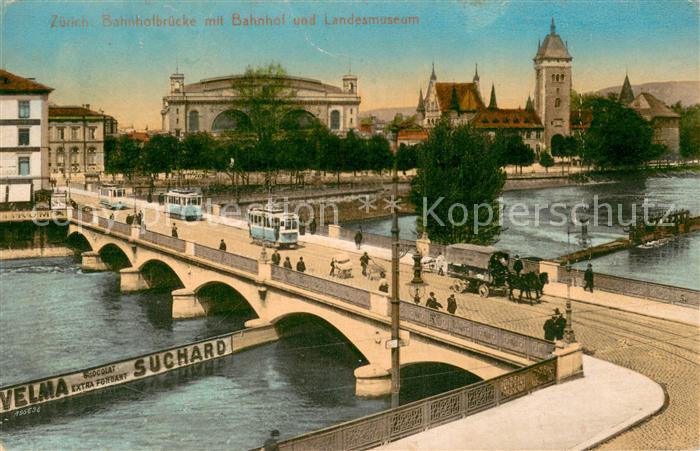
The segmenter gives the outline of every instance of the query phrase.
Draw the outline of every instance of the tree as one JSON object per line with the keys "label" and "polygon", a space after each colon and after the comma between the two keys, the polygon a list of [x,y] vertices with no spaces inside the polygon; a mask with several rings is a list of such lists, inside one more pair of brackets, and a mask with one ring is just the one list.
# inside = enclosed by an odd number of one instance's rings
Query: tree
{"label": "tree", "polygon": [[368,140],[366,148],[367,160],[367,168],[376,172],[379,173],[383,170],[391,167],[393,163],[393,157],[390,145],[388,141],[385,137],[379,135],[375,135]]}
{"label": "tree", "polygon": [[680,156],[685,159],[692,159],[700,157],[700,104],[684,108],[680,102],[672,106],[673,110],[680,115]]}
{"label": "tree", "polygon": [[402,143],[399,147],[397,153],[397,164],[398,170],[405,172],[406,171],[415,168],[417,164],[417,154],[418,150],[421,146],[420,144],[409,146]]}
{"label": "tree", "polygon": [[599,167],[639,166],[657,157],[658,149],[651,146],[653,131],[649,123],[645,120],[635,111],[622,105],[618,102],[607,99],[596,99],[592,104],[593,119],[585,137],[586,149],[585,160]]}
{"label": "tree", "polygon": [[168,174],[176,168],[180,152],[180,143],[178,139],[171,135],[154,135],[148,142],[144,144],[143,153],[140,163],[141,172],[150,175],[152,183],[155,176],[159,173],[163,173]]}
{"label": "tree", "polygon": [[542,152],[540,155],[539,162],[540,165],[545,168],[545,171],[548,172],[548,169],[554,165],[554,160],[550,153],[546,152]]}
{"label": "tree", "polygon": [[210,169],[212,165],[211,155],[217,147],[217,143],[211,134],[204,132],[190,133],[185,136],[181,143],[181,151],[179,154],[179,160],[177,165],[178,169]]}
{"label": "tree", "polygon": [[491,242],[500,232],[498,221],[499,212],[497,199],[504,185],[506,176],[501,167],[498,156],[493,150],[490,139],[482,134],[475,132],[466,125],[454,127],[446,120],[442,120],[432,131],[427,141],[422,144],[418,157],[417,175],[412,182],[411,196],[421,220],[421,227],[428,232],[431,240],[444,244],[462,242],[483,244]]}
{"label": "tree", "polygon": [[126,176],[129,181],[131,181],[140,168],[140,161],[142,157],[142,149],[140,143],[126,135],[124,135],[115,140],[109,140],[106,144],[109,148],[106,159],[106,172],[114,174],[120,173]]}
{"label": "tree", "polygon": [[524,143],[521,135],[508,131],[503,131],[499,130],[493,139],[492,146],[493,151],[497,156],[500,166],[514,165],[519,166],[522,173],[522,166],[529,166],[535,162],[535,152],[529,146]]}

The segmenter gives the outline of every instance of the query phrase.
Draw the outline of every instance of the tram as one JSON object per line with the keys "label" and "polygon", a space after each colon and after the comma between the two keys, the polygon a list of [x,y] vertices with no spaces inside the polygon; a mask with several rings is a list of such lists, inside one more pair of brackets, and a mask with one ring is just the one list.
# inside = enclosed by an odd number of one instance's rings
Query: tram
{"label": "tram", "polygon": [[272,203],[268,203],[264,208],[257,207],[249,210],[247,215],[248,221],[249,234],[253,241],[261,243],[272,244],[272,246],[287,247],[293,248],[297,246],[299,233],[299,218],[297,214],[291,213],[286,213],[280,208],[275,207]]}
{"label": "tram", "polygon": [[127,208],[125,202],[126,194],[126,190],[124,187],[114,184],[101,184],[99,192],[99,204],[109,209],[115,210],[119,210]]}
{"label": "tram", "polygon": [[168,191],[165,196],[166,212],[172,217],[189,221],[202,219],[202,202],[203,198],[200,190],[196,189],[188,189],[176,188]]}

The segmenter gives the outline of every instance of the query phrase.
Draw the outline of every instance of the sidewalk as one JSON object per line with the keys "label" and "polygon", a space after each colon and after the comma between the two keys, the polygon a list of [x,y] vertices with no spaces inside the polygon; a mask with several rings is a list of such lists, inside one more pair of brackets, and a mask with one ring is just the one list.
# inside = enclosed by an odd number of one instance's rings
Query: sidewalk
{"label": "sidewalk", "polygon": [[587,449],[613,436],[658,411],[663,406],[665,396],[661,387],[643,375],[592,357],[585,356],[583,361],[585,377],[541,390],[524,397],[474,415],[403,439],[377,449],[406,450],[508,450]]}
{"label": "sidewalk", "polygon": [[[591,293],[582,289],[582,287],[575,286],[570,288],[570,296],[573,301],[586,303],[653,317],[682,323],[694,326],[700,325],[700,310],[692,307],[677,305],[651,300],[639,298],[598,290]],[[560,283],[550,283],[544,287],[545,298],[549,296],[566,299],[566,284]]]}

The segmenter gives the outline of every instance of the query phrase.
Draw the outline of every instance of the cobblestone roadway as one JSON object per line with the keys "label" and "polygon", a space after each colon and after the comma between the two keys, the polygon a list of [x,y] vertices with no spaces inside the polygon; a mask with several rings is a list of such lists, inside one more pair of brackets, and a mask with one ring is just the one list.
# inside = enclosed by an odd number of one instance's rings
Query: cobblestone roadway
{"label": "cobblestone roadway", "polygon": [[[574,327],[577,338],[595,356],[644,374],[665,387],[669,397],[669,406],[658,415],[604,444],[603,449],[641,449],[698,448],[700,444],[700,352],[699,330],[694,327],[605,308],[574,302]],[[542,304],[534,306],[512,303],[501,297],[480,298],[476,295],[462,294],[458,296],[458,315],[539,337],[543,335],[542,324],[555,306],[564,312],[564,299],[545,297]],[[226,239],[229,250],[251,257],[259,257],[261,247],[251,244],[246,231],[220,226],[213,227],[202,222],[192,224],[178,221],[179,237],[217,248],[220,238]],[[294,265],[299,256],[303,256],[310,274],[327,278],[330,257],[337,252],[318,245],[306,244],[302,249],[280,252],[283,258],[289,255]],[[449,292],[450,278],[426,273],[426,280],[444,306]],[[376,289],[378,283],[359,276],[359,255],[350,254],[353,261],[355,277],[345,281],[355,286]],[[412,274],[409,266],[403,265],[401,269],[402,299],[410,299],[404,282],[409,281]],[[149,225],[150,230],[169,234],[170,225]],[[383,266],[389,271],[391,263],[384,261]],[[118,219],[123,218],[128,212],[119,212]]]}

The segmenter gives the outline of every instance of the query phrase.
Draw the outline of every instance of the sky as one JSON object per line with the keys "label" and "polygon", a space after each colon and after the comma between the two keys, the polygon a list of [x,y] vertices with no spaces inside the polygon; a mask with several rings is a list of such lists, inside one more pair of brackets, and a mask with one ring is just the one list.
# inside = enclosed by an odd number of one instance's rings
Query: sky
{"label": "sky", "polygon": [[[65,105],[88,104],[118,118],[121,127],[160,129],[162,98],[169,91],[169,75],[179,68],[188,82],[243,72],[247,66],[259,66],[276,60],[290,73],[341,86],[341,77],[350,71],[357,75],[362,109],[416,106],[419,88],[426,88],[433,61],[439,81],[471,81],[477,62],[484,96],[495,85],[499,107],[524,107],[527,96],[534,91],[533,59],[538,41],[547,35],[552,17],[573,58],[573,87],[581,93],[621,84],[627,70],[632,83],[700,80],[700,4],[698,0],[626,1],[510,1],[506,0],[440,1],[345,1],[339,2],[254,1],[75,1],[1,0],[0,66],[10,72],[36,80],[54,88],[50,101]],[[194,26],[168,27],[107,26],[103,17],[133,19],[154,17],[196,19]],[[393,25],[330,25],[325,22],[352,16],[418,17],[417,23]],[[285,17],[284,25],[260,26],[233,26],[233,14],[242,17]],[[316,25],[294,25],[293,18],[316,16]],[[205,25],[205,19],[223,16],[223,25]],[[74,19],[80,26],[60,27],[61,19]]]}

